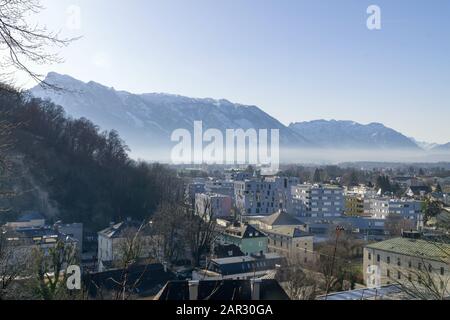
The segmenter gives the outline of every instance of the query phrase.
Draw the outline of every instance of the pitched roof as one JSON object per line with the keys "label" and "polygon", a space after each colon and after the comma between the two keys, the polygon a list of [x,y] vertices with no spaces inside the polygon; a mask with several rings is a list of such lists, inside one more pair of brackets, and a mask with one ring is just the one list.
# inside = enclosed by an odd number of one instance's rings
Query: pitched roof
{"label": "pitched roof", "polygon": [[313,236],[312,234],[305,232],[294,226],[278,226],[280,227],[275,227],[271,230],[267,230],[266,232],[268,233],[281,235],[290,237],[292,238],[309,237]]}
{"label": "pitched roof", "polygon": [[[155,263],[157,264],[143,265],[139,265],[129,268],[127,275],[127,286],[133,287],[134,283],[138,284],[133,289],[133,293],[143,297],[154,296],[165,286],[168,281],[175,280],[176,278],[175,274],[168,270],[165,272],[163,264]],[[104,291],[114,291],[121,288],[119,283],[123,280],[124,271],[121,269],[117,269],[104,272],[94,273],[86,275],[83,279],[89,292],[90,296],[95,298],[102,293],[97,290]]]}
{"label": "pitched roof", "polygon": [[[111,226],[99,232],[99,234],[100,234],[108,238],[120,238],[125,236],[126,231],[131,230],[135,230],[137,231],[142,226],[142,222],[133,221],[129,221],[127,220]],[[146,230],[144,231],[148,231],[147,227]]]}
{"label": "pitched roof", "polygon": [[445,261],[450,261],[450,244],[420,239],[400,238],[395,238],[384,241],[368,245],[366,248],[381,250],[394,253],[415,257],[442,262]]}
{"label": "pitched roof", "polygon": [[[244,300],[248,301],[252,300],[251,280],[227,280],[213,281],[209,280],[207,281],[200,281],[198,291],[198,300],[227,301],[237,301]],[[154,300],[160,300],[165,301],[169,300],[180,301],[184,301],[189,300],[189,281],[170,281],[157,296]],[[260,290],[260,300],[289,300],[289,297],[277,281],[272,279],[262,280]]]}
{"label": "pitched roof", "polygon": [[212,259],[209,269],[214,272],[218,273],[222,275],[231,275],[252,272],[272,270],[276,268],[277,265],[282,265],[286,264],[286,259],[274,253],[268,253],[260,257],[250,256],[233,257],[218,259]]}
{"label": "pitched roof", "polygon": [[299,225],[302,223],[296,219],[286,212],[284,211],[280,211],[276,213],[275,213],[268,217],[263,219],[262,220],[263,223],[270,226],[294,225]]}
{"label": "pitched roof", "polygon": [[219,244],[214,247],[214,252],[217,257],[217,258],[234,257],[239,256],[243,256],[244,254],[239,247],[233,244]]}
{"label": "pitched roof", "polygon": [[79,241],[71,237],[64,234],[50,227],[41,227],[39,228],[22,228],[15,230],[11,229],[7,229],[6,232],[8,238],[15,239],[13,241],[18,241],[19,243],[30,244],[35,244],[54,243],[59,240],[66,243],[76,243]]}
{"label": "pitched roof", "polygon": [[423,192],[427,193],[431,192],[431,188],[427,186],[412,186],[409,188],[408,193],[409,191],[409,190],[415,194],[415,195],[419,195]]}
{"label": "pitched roof", "polygon": [[252,226],[248,224],[242,223],[236,223],[232,225],[231,225],[225,229],[224,233],[227,235],[240,238],[242,239],[253,238],[262,238],[266,237],[266,235]]}
{"label": "pitched roof", "polygon": [[18,222],[28,222],[34,220],[45,220],[45,217],[41,214],[37,212],[30,212],[32,213],[27,213],[20,216],[18,220]]}

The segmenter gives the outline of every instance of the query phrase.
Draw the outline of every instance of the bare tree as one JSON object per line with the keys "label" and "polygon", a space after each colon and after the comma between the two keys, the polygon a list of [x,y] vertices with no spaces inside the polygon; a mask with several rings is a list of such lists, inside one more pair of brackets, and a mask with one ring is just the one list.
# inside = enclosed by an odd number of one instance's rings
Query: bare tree
{"label": "bare tree", "polygon": [[[148,230],[148,222],[143,222],[138,229],[132,228],[125,230],[125,236],[120,245],[119,253],[120,259],[117,266],[121,271],[121,275],[117,279],[111,278],[107,280],[115,284],[116,289],[112,293],[111,300],[129,300],[132,296],[136,289],[140,284],[147,271],[148,264],[145,264],[143,271],[139,273],[137,277],[131,277],[131,273],[134,273],[133,268],[138,265],[140,259],[148,248],[147,240],[144,236]],[[105,291],[101,284],[96,284],[93,282],[88,285],[93,285],[96,287],[98,294],[101,299],[105,298]]]}
{"label": "bare tree", "polygon": [[[47,51],[51,48],[60,48],[66,46],[76,38],[66,39],[60,37],[58,33],[54,33],[49,31],[44,27],[37,25],[31,25],[28,20],[29,16],[38,14],[43,8],[39,0],[0,0],[0,57],[0,68],[3,70],[10,70],[23,71],[36,81],[45,85],[50,85],[41,82],[43,76],[33,71],[28,64],[49,64],[61,62],[61,60],[56,53]],[[2,82],[12,77],[11,74],[0,74]]]}
{"label": "bare tree", "polygon": [[433,271],[430,271],[427,266],[425,261],[423,261],[425,267],[420,270],[416,269],[412,270],[406,274],[403,270],[398,271],[403,280],[395,280],[395,283],[401,288],[402,292],[415,299],[424,300],[443,300],[449,297],[450,276],[442,276]]}
{"label": "bare tree", "polygon": [[344,230],[341,226],[336,227],[335,242],[333,247],[328,247],[332,250],[326,254],[322,254],[320,257],[320,262],[321,270],[324,276],[326,289],[325,287],[326,293],[327,295],[332,290],[333,286],[337,283],[338,279],[336,270],[340,270],[340,266],[338,264],[340,261],[337,256],[338,252],[339,242],[340,237]]}
{"label": "bare tree", "polygon": [[[120,252],[121,256],[120,267],[122,271],[122,275],[120,280],[116,281],[112,279],[118,286],[118,291],[116,289],[115,300],[128,300],[132,293],[134,288],[135,288],[139,285],[140,277],[137,281],[130,283],[129,279],[130,269],[133,265],[135,265],[142,254],[143,246],[142,231],[144,228],[145,224],[142,224],[138,230],[134,232],[133,230],[128,230],[124,241],[122,242]],[[145,272],[145,269],[142,274],[142,276]]]}
{"label": "bare tree", "polygon": [[295,258],[289,260],[289,265],[281,270],[277,273],[276,278],[282,285],[286,291],[286,292],[292,300],[315,300],[317,294],[318,284],[318,279],[312,276],[310,272],[305,271],[301,266],[301,261]]}
{"label": "bare tree", "polygon": [[13,283],[22,273],[24,269],[25,261],[25,257],[19,257],[18,252],[18,248],[7,239],[7,230],[0,228],[0,301],[11,294],[9,290]]}
{"label": "bare tree", "polygon": [[390,236],[392,237],[396,237],[401,236],[402,232],[404,231],[415,230],[416,228],[413,221],[408,219],[406,219],[399,214],[389,214],[387,218],[385,223],[385,227],[386,231],[388,231]]}
{"label": "bare tree", "polygon": [[399,267],[396,271],[398,274],[397,278],[395,282],[402,292],[415,299],[424,300],[442,300],[447,299],[450,295],[450,276],[448,268],[450,264],[450,246],[448,243],[449,240],[447,236],[442,236],[444,237],[431,240],[423,239],[434,247],[432,251],[436,253],[433,256],[433,261],[440,263],[442,269],[434,269],[430,260],[423,258],[419,259],[418,265],[407,270]]}
{"label": "bare tree", "polygon": [[[148,231],[148,222],[143,222],[138,229],[131,227],[124,231],[124,237],[121,242],[117,253],[120,258],[118,262],[115,266],[120,273],[120,276],[114,277],[109,277],[104,283],[101,278],[96,282],[95,278],[87,277],[88,281],[86,282],[87,290],[91,287],[94,287],[96,291],[96,298],[102,300],[110,300],[123,301],[130,300],[138,287],[141,283],[147,272],[148,268],[148,264],[140,264],[140,260],[148,248],[147,236],[145,237]],[[143,271],[141,268],[136,272],[136,266],[144,266]],[[106,282],[113,283],[113,289],[110,285],[106,286]]]}
{"label": "bare tree", "polygon": [[195,211],[190,206],[185,206],[186,222],[186,227],[185,232],[188,244],[189,244],[192,256],[192,263],[194,267],[198,267],[200,265],[200,261],[203,255],[208,253],[215,239],[216,221],[214,217],[214,211],[211,204],[211,201],[205,199],[202,203],[197,203]]}
{"label": "bare tree", "polygon": [[[0,198],[9,198],[14,196],[14,191],[4,186],[4,181],[8,178],[11,167],[10,168],[11,164],[8,160],[8,152],[11,146],[12,142],[12,132],[14,127],[7,119],[7,115],[6,111],[0,111]],[[0,208],[0,212],[9,211],[9,208]],[[3,93],[3,85],[0,89],[0,95],[4,94]]]}
{"label": "bare tree", "polygon": [[171,263],[176,261],[184,255],[186,247],[183,238],[184,231],[185,231],[183,223],[185,216],[185,208],[177,203],[165,202],[160,205],[152,220],[152,241],[153,255],[163,262]]}
{"label": "bare tree", "polygon": [[450,212],[446,210],[442,210],[442,211],[437,217],[437,227],[444,232],[449,233],[450,231]]}
{"label": "bare tree", "polygon": [[315,252],[317,256],[315,266],[315,270],[321,273],[323,277],[323,289],[326,294],[344,289],[349,283],[351,288],[359,279],[362,283],[362,272],[357,270],[352,266],[362,264],[362,242],[356,240],[352,234],[345,231],[341,225],[334,229],[330,235],[330,240],[320,245]]}
{"label": "bare tree", "polygon": [[[15,253],[15,247],[12,242],[7,240],[7,229],[0,226],[0,301],[7,293],[8,289],[16,278],[18,277],[23,269],[23,265],[24,259],[17,259],[17,255]],[[8,153],[12,143],[12,132],[14,127],[8,120],[8,113],[2,109],[0,112],[0,199],[11,198],[15,195],[15,191],[6,185],[5,181],[9,178],[11,170],[11,164],[9,160]],[[4,95],[9,95],[14,94],[14,91],[6,85],[0,83],[0,103]],[[0,214],[10,211],[10,208],[0,206]]]}

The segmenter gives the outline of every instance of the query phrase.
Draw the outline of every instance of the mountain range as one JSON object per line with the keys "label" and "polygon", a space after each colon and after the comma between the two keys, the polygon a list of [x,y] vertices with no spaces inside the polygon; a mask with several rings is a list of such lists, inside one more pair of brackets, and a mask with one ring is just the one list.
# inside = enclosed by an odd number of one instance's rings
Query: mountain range
{"label": "mountain range", "polygon": [[352,121],[339,121],[333,120],[329,121],[323,120],[317,120],[308,122],[293,123],[288,127],[308,139],[314,141],[316,145],[322,148],[332,148],[365,149],[372,148],[416,149],[420,147],[410,139],[402,134],[379,123],[371,123],[367,125],[363,125]]}
{"label": "mountain range", "polygon": [[450,143],[446,143],[448,144],[437,145],[432,149],[436,151],[449,152],[450,150]]}
{"label": "mountain range", "polygon": [[151,147],[155,149],[173,146],[170,137],[175,129],[187,129],[192,132],[194,121],[203,121],[203,129],[215,128],[224,132],[227,129],[280,129],[280,146],[296,149],[331,149],[384,150],[389,149],[396,150],[450,152],[450,144],[442,145],[421,143],[379,123],[364,125],[351,121],[321,120],[293,123],[287,126],[257,107],[233,103],[227,100],[204,99],[161,93],[134,94],[124,91],[120,91],[92,81],[86,83],[69,76],[52,72],[47,75],[45,82],[59,88],[55,90],[37,86],[29,90],[37,98],[48,99],[64,108],[67,114],[73,117],[85,117],[104,129],[118,131],[133,151],[142,151]]}

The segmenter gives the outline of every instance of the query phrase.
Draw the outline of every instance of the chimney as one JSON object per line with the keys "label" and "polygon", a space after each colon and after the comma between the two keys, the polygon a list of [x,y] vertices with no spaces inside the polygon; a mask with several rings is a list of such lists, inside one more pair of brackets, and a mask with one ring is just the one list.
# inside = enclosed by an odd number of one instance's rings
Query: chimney
{"label": "chimney", "polygon": [[198,292],[199,286],[199,282],[198,280],[196,281],[189,281],[189,299],[190,301],[194,301],[198,300]]}
{"label": "chimney", "polygon": [[254,301],[259,301],[260,299],[260,293],[262,280],[260,279],[251,279],[251,291],[252,295],[251,299]]}

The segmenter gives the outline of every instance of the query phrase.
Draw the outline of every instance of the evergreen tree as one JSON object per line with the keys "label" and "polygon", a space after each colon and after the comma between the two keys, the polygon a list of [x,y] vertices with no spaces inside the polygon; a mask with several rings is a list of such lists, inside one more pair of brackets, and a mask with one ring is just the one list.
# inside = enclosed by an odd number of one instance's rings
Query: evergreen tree
{"label": "evergreen tree", "polygon": [[354,169],[350,174],[348,186],[352,187],[360,185],[359,184],[359,178],[358,174]]}
{"label": "evergreen tree", "polygon": [[316,183],[321,183],[322,181],[322,173],[320,169],[318,168],[316,168],[316,169],[313,176],[313,182]]}
{"label": "evergreen tree", "polygon": [[382,175],[384,176],[378,176],[376,183],[376,185],[377,189],[381,189],[382,191],[382,193],[389,192],[393,192],[393,189],[391,185],[390,180],[388,176]]}

